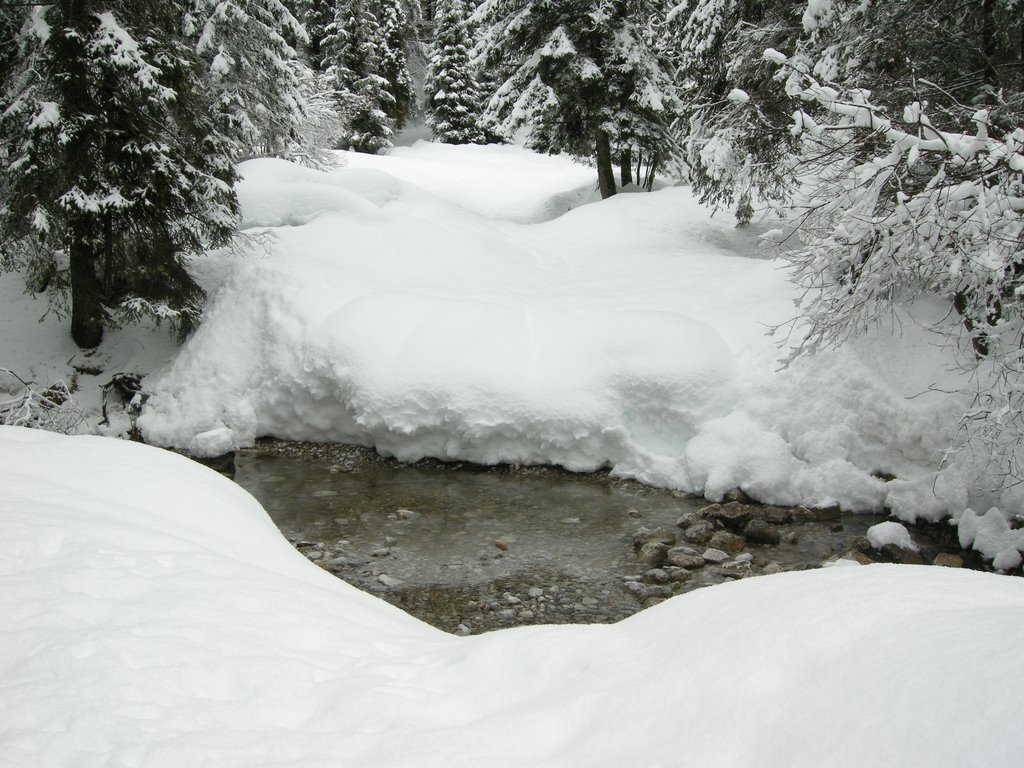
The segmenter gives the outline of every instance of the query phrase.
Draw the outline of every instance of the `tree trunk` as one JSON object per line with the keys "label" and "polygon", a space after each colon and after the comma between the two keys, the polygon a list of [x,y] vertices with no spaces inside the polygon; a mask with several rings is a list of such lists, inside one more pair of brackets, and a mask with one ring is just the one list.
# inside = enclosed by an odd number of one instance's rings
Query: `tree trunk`
{"label": "tree trunk", "polygon": [[615,194],[616,192],[609,133],[598,127],[595,134],[596,144],[596,152],[599,186],[602,199],[606,199]]}
{"label": "tree trunk", "polygon": [[102,289],[96,267],[96,255],[94,247],[88,238],[79,236],[72,241],[70,253],[71,293],[71,332],[73,340],[82,348],[92,348],[98,346],[103,337],[103,322]]}
{"label": "tree trunk", "polygon": [[982,36],[981,47],[984,60],[983,64],[984,78],[986,84],[994,87],[998,85],[998,75],[995,68],[996,52],[996,29],[995,10],[996,0],[982,0]]}
{"label": "tree trunk", "polygon": [[657,153],[651,155],[643,182],[644,188],[648,191],[652,191],[658,166],[659,157]]}
{"label": "tree trunk", "polygon": [[972,348],[979,359],[987,357],[989,353],[989,342],[985,331],[975,332],[976,324],[968,313],[969,297],[964,291],[957,291],[954,296],[954,307],[961,317],[962,322],[970,337]]}
{"label": "tree trunk", "polygon": [[626,144],[622,149],[620,155],[620,181],[623,188],[632,182],[632,147]]}

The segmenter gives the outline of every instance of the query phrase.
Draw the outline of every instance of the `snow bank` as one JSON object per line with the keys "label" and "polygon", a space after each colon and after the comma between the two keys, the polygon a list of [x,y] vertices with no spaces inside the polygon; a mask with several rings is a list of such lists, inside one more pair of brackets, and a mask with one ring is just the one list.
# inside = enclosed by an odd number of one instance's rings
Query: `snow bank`
{"label": "snow bank", "polygon": [[[240,446],[265,433],[288,438],[362,443],[408,461],[426,456],[482,462],[557,463],[578,471],[608,466],[618,474],[719,498],[734,486],[765,502],[880,510],[896,490],[904,519],[949,515],[951,498],[937,505],[928,477],[951,440],[959,405],[950,395],[918,396],[932,384],[947,385],[943,352],[934,348],[925,328],[943,309],[922,304],[897,315],[896,325],[842,351],[780,369],[781,351],[765,331],[793,318],[795,294],[784,273],[772,262],[753,257],[756,238],[708,216],[682,187],[612,198],[544,221],[593,171],[511,147],[451,147],[420,143],[385,156],[345,154],[346,166],[328,174],[269,159],[245,163],[239,190],[250,240],[243,252],[219,254],[204,269],[212,296],[204,323],[172,365],[147,383],[153,395],[141,422],[149,441],[186,447],[197,434],[228,428]],[[877,473],[895,474],[901,479],[887,484]]]}
{"label": "snow bank", "polygon": [[465,639],[442,634],[321,571],[290,548],[252,497],[212,471],[151,447],[96,437],[66,437],[0,427],[0,733],[0,762],[13,766],[279,766],[547,766],[700,765],[779,768],[864,766],[878,760],[897,766],[1018,766],[1024,736],[1015,719],[1024,664],[1012,639],[1024,632],[1024,581],[952,569],[876,566],[783,574],[698,590],[611,626],[528,627]]}

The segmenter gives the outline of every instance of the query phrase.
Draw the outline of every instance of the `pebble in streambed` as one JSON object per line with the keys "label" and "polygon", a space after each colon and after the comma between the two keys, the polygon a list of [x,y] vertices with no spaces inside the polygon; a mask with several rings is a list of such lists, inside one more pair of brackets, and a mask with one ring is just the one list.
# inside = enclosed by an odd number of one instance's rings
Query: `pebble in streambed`
{"label": "pebble in streambed", "polygon": [[[864,550],[866,530],[884,517],[847,515],[831,510],[763,506],[738,499],[720,505],[610,477],[606,474],[575,475],[554,468],[466,467],[426,461],[409,467],[353,447],[288,445],[279,452],[239,454],[237,480],[258,498],[297,548],[318,566],[446,631],[468,634],[527,624],[614,622],[672,597],[716,583],[820,566],[829,559],[898,560],[912,555]],[[950,545],[915,556],[928,562],[941,555],[943,564],[968,563]]]}

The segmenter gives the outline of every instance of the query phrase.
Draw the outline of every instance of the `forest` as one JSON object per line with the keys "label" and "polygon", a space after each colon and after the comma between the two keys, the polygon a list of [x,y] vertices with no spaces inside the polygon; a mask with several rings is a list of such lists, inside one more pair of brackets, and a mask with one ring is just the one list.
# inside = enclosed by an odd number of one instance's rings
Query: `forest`
{"label": "forest", "polygon": [[726,768],[1018,766],[1024,743],[1019,721],[1024,606],[1024,0],[0,0],[0,764],[13,766],[499,768],[705,765]]}

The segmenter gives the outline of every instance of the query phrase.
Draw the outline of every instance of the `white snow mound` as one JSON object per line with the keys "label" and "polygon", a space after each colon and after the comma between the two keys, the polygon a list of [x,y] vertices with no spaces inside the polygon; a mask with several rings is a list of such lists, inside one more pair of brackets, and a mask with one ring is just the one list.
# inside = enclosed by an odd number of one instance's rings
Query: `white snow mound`
{"label": "white snow mound", "polygon": [[869,528],[866,534],[869,544],[875,548],[881,548],[890,545],[906,550],[917,551],[918,547],[913,540],[909,531],[904,525],[893,521],[885,521]]}
{"label": "white snow mound", "polygon": [[1024,662],[1014,640],[1024,632],[1024,581],[952,569],[894,566],[830,569],[757,578],[697,591],[610,626],[529,627],[468,638],[447,636],[330,576],[290,548],[252,497],[220,476],[180,457],[134,443],[94,437],[65,437],[0,426],[0,735],[0,762],[12,766],[135,766],[140,768],[366,766],[384,768],[684,765],[859,768],[878,761],[901,766],[983,765],[987,768],[1017,768],[1024,741],[1016,716]]}
{"label": "white snow mound", "polygon": [[[706,214],[683,187],[616,197],[545,218],[574,195],[593,171],[567,161],[508,147],[451,147],[421,143],[386,156],[344,154],[345,166],[328,173],[278,160],[249,161],[239,191],[249,238],[231,252],[211,255],[201,273],[211,294],[203,325],[171,364],[146,382],[152,395],[140,422],[148,441],[186,447],[197,434],[228,428],[242,447],[261,435],[366,444],[407,461],[427,456],[491,463],[556,463],[578,471],[610,466],[615,473],[718,498],[734,486],[765,502],[880,510],[889,502],[903,519],[939,519],[966,507],[966,485],[936,497],[933,474],[953,436],[959,404],[954,396],[921,393],[943,380],[946,353],[933,347],[925,328],[948,309],[924,303],[896,314],[893,325],[834,355],[824,354],[780,370],[780,350],[765,331],[792,319],[794,290],[776,263],[753,257],[758,239]],[[881,481],[877,473],[895,474],[899,481]]]}

